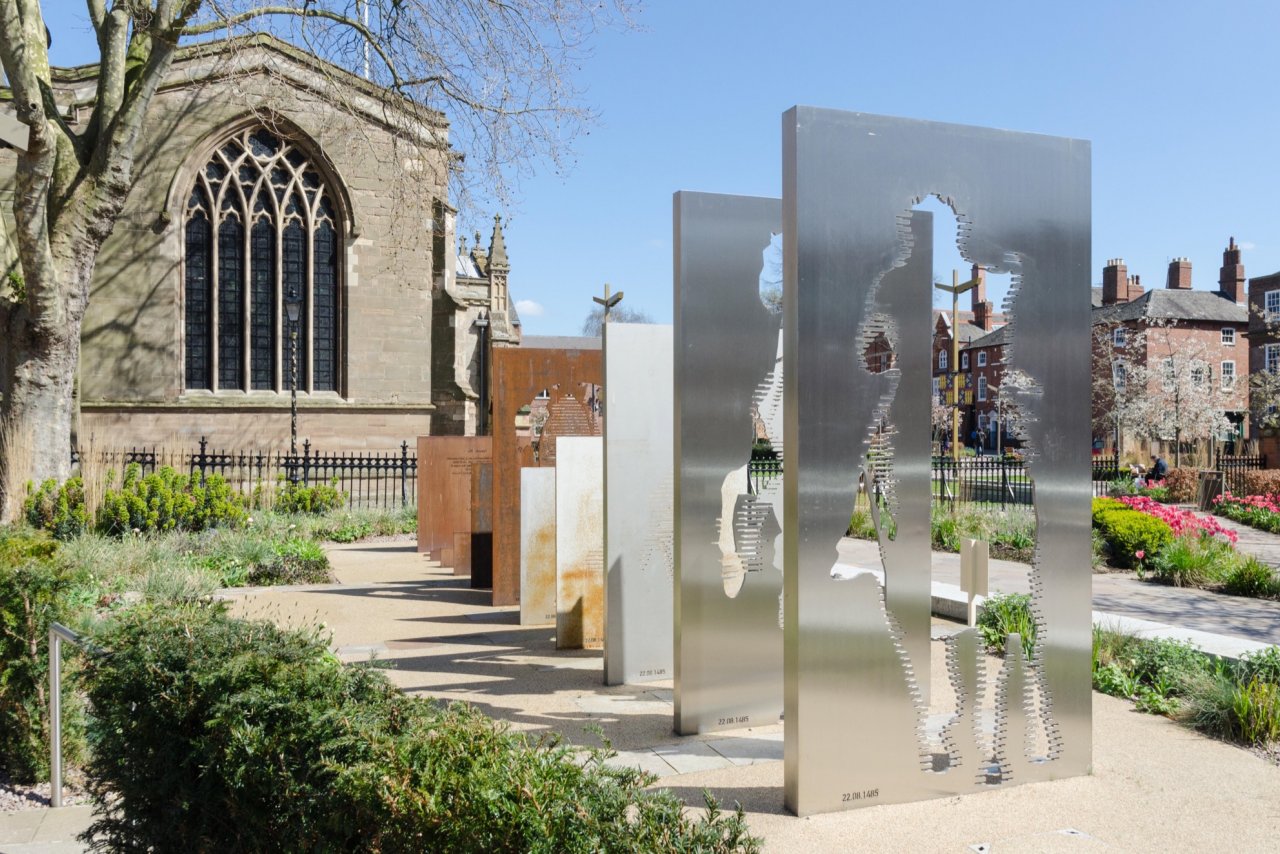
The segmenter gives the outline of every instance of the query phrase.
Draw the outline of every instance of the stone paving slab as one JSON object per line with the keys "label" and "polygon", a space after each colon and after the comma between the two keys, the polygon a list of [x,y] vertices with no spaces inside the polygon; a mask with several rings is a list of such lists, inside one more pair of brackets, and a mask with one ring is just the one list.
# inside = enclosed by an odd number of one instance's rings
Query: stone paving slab
{"label": "stone paving slab", "polygon": [[86,804],[55,809],[47,808],[30,810],[9,814],[0,814],[0,854],[77,854],[90,850],[75,838],[92,823],[92,808]]}

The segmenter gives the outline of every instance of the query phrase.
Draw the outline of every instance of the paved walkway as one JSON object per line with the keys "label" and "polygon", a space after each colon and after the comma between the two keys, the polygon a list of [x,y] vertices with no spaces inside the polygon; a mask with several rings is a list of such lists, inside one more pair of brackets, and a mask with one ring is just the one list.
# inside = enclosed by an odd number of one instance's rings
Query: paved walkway
{"label": "paved walkway", "polygon": [[[1181,588],[1140,580],[1131,572],[1092,573],[1094,609],[1106,615],[1149,621],[1259,643],[1280,645],[1280,602],[1233,596],[1195,589]],[[992,559],[989,565],[989,588],[992,593],[1029,593],[1028,564]],[[873,541],[845,538],[840,545],[841,561],[856,566],[879,566],[878,548]],[[953,587],[959,597],[959,555],[935,552],[933,556],[933,575],[935,582]]]}
{"label": "paved walkway", "polygon": [[[704,786],[728,805],[739,801],[770,852],[859,851],[1120,851],[1193,850],[1272,851],[1280,826],[1280,769],[1244,750],[1203,738],[1165,720],[1135,713],[1128,702],[1094,694],[1094,772],[1086,777],[953,798],[796,819],[782,808],[782,724],[683,738],[672,735],[671,682],[604,687],[598,651],[556,651],[550,627],[520,627],[516,609],[487,607],[487,593],[469,590],[466,580],[416,554],[411,543],[384,543],[334,548],[331,554],[339,584],[328,586],[227,591],[235,612],[303,626],[321,622],[333,635],[334,648],[344,660],[384,659],[388,676],[408,692],[468,702],[519,730],[561,733],[570,743],[597,744],[587,726],[599,726],[620,753],[615,761],[646,768],[687,802],[699,804]],[[0,816],[0,853],[45,854],[81,850],[71,839],[90,819],[84,808]],[[1025,568],[996,562],[991,577],[1025,584]],[[945,684],[941,642],[934,644],[935,675]],[[938,572],[945,575],[955,556],[938,555]],[[935,621],[935,637],[954,631],[954,625]],[[846,541],[843,550],[863,548],[859,541]]]}
{"label": "paved walkway", "polygon": [[[1237,549],[1253,556],[1270,566],[1280,568],[1280,535],[1262,531],[1220,516],[1213,517],[1224,527],[1236,533],[1238,537],[1236,545]],[[1189,506],[1185,509],[1194,509]]]}

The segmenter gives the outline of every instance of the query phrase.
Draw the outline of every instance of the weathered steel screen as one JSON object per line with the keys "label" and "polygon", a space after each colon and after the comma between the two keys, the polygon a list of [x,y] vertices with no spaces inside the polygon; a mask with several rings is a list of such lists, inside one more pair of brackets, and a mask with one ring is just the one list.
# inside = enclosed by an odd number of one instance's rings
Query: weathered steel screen
{"label": "weathered steel screen", "polygon": [[[535,464],[529,455],[530,438],[517,433],[516,413],[544,390],[548,396],[548,411],[554,413],[545,426],[538,465],[554,465],[554,435],[598,435],[599,427],[594,415],[580,416],[588,397],[602,383],[602,365],[598,339],[545,339],[551,346],[541,346],[538,340],[527,336],[520,347],[494,349],[492,365],[493,405],[493,605],[512,605],[520,602],[520,467]],[[547,432],[553,429],[561,431],[548,437]],[[568,414],[556,419],[557,411]],[[565,340],[579,346],[564,346]]]}
{"label": "weathered steel screen", "polygon": [[492,454],[492,437],[424,436],[418,438],[418,552],[428,552],[444,566],[456,568],[458,574],[467,574],[463,567],[459,567],[455,547],[455,534],[469,535],[472,529],[472,468],[475,463],[490,461]]}

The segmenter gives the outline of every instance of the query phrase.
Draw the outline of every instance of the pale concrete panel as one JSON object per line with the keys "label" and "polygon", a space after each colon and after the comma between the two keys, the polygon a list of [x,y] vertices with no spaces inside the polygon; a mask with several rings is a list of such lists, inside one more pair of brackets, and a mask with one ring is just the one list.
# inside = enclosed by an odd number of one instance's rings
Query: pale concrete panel
{"label": "pale concrete panel", "polygon": [[558,649],[598,649],[603,647],[603,582],[604,574],[603,529],[603,441],[601,437],[564,437],[557,440],[556,489],[556,640]]}
{"label": "pale concrete panel", "polygon": [[527,467],[521,469],[520,523],[520,625],[554,625],[556,621],[556,469],[549,467]]}
{"label": "pale concrete panel", "polygon": [[609,324],[605,334],[605,684],[670,679],[673,668],[673,527],[672,504],[673,478],[673,328],[667,325]]}

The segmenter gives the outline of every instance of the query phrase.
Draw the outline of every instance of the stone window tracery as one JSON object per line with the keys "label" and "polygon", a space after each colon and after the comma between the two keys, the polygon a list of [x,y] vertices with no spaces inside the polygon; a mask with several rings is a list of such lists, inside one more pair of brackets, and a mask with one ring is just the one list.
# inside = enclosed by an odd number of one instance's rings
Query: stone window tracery
{"label": "stone window tracery", "polygon": [[305,392],[340,390],[340,355],[339,223],[332,197],[319,170],[296,144],[262,127],[249,127],[233,135],[216,150],[194,181],[184,213],[184,282],[185,388],[189,390],[290,390],[290,330],[284,306],[286,298],[296,292],[301,305],[297,327],[298,391]]}

